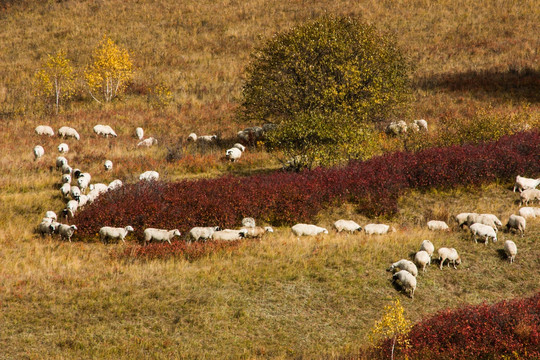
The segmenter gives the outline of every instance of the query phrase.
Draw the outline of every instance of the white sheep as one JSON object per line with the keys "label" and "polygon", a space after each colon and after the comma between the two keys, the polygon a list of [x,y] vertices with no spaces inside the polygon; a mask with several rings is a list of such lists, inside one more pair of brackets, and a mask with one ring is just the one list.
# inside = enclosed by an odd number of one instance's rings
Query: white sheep
{"label": "white sheep", "polygon": [[414,293],[417,285],[417,281],[415,277],[407,271],[403,270],[402,270],[392,275],[392,282],[396,282],[397,281],[405,292],[408,293],[411,298],[414,298]]}
{"label": "white sheep", "polygon": [[144,243],[145,247],[150,241],[158,241],[162,242],[167,241],[171,245],[171,239],[175,236],[180,236],[181,234],[178,229],[171,230],[167,230],[151,228],[144,229]]}
{"label": "white sheep", "polygon": [[246,150],[245,146],[239,143],[235,143],[233,146],[233,147],[238,149],[242,151],[243,152],[245,152],[245,148]]}
{"label": "white sheep", "polygon": [[57,220],[57,216],[55,212],[53,211],[47,211],[45,215],[45,218],[48,218],[53,220]]}
{"label": "white sheep", "polygon": [[531,202],[536,200],[540,201],[540,190],[536,189],[526,189],[521,192],[520,197],[520,205],[524,204],[528,205],[529,201],[531,201]]}
{"label": "white sheep", "polygon": [[99,190],[95,189],[90,191],[89,190],[87,197],[87,202],[90,203],[94,202],[100,195],[101,194]]}
{"label": "white sheep", "polygon": [[392,122],[388,125],[386,129],[386,133],[393,135],[398,135],[406,133],[408,128],[406,122],[402,120],[395,122],[397,121]]}
{"label": "white sheep", "polygon": [[496,233],[498,230],[495,220],[502,226],[502,224],[498,218],[494,215],[490,214],[470,214],[467,219],[467,224],[470,228],[475,223],[489,226],[493,228]]}
{"label": "white sheep", "polygon": [[143,128],[139,127],[138,126],[135,130],[135,136],[140,140],[142,140],[144,136],[144,132]]}
{"label": "white sheep", "polygon": [[219,226],[215,226],[217,227],[195,227],[191,229],[189,233],[189,237],[195,241],[197,241],[201,239],[204,240],[212,239],[212,236],[214,232],[219,231],[221,230]]}
{"label": "white sheep", "polygon": [[42,220],[42,221],[38,226],[38,233],[42,236],[48,235],[51,236],[52,234],[56,232],[59,225],[59,223],[58,223],[52,219],[47,217]]}
{"label": "white sheep", "polygon": [[99,231],[100,239],[102,243],[108,243],[109,239],[123,240],[121,241],[125,244],[125,238],[130,231],[134,231],[133,227],[129,225],[123,228],[117,227],[108,227],[110,226],[101,227]]}
{"label": "white sheep", "polygon": [[338,220],[333,224],[337,231],[337,232],[346,231],[350,232],[351,234],[355,231],[361,232],[362,228],[360,225],[355,222],[351,220],[345,220],[341,219],[339,220]]}
{"label": "white sheep", "polygon": [[62,143],[60,144],[59,144],[57,148],[60,154],[61,153],[67,153],[69,151],[69,147],[66,143]]}
{"label": "white sheep", "polygon": [[242,223],[241,221],[243,227],[254,227],[256,226],[256,222],[254,218],[250,217],[246,217],[242,219]]}
{"label": "white sheep", "polygon": [[464,225],[468,225],[467,220],[468,220],[468,216],[472,214],[477,215],[476,213],[461,213],[457,215],[456,214],[455,219],[457,223],[460,228],[463,228]]}
{"label": "white sheep", "polygon": [[242,154],[242,151],[239,149],[235,147],[226,150],[226,158],[232,162],[235,162],[239,160]]}
{"label": "white sheep", "polygon": [[292,225],[291,231],[297,236],[315,236],[322,233],[323,234],[328,234],[328,230],[325,228],[310,224],[297,224],[293,226]]}
{"label": "white sheep", "polygon": [[198,137],[197,136],[195,133],[190,133],[187,138],[187,141],[190,142],[196,142]]}
{"label": "white sheep", "polygon": [[41,135],[54,136],[54,131],[52,128],[52,127],[44,125],[40,125],[35,128],[35,132],[37,135]]}
{"label": "white sheep", "polygon": [[540,183],[540,178],[538,179],[537,179],[522,177],[518,175],[516,178],[513,190],[515,193],[516,189],[520,192],[524,191],[522,190],[532,189],[536,188]]}
{"label": "white sheep", "polygon": [[423,272],[425,272],[426,266],[430,264],[431,260],[431,256],[425,251],[423,250],[416,253],[415,256],[414,260],[417,265],[422,267]]}
{"label": "white sheep", "polygon": [[72,173],[72,168],[67,164],[63,164],[65,165],[62,165],[61,169],[61,173],[64,174],[68,174],[68,175]]}
{"label": "white sheep", "polygon": [[141,141],[137,144],[137,147],[152,147],[150,146],[155,145],[158,143],[157,139],[153,138],[154,137],[150,137]]}
{"label": "white sheep", "polygon": [[109,183],[108,187],[108,191],[115,190],[123,186],[123,184],[121,180],[117,179],[115,180],[114,180],[110,183]]}
{"label": "white sheep", "polygon": [[517,253],[517,248],[516,244],[512,241],[511,240],[507,240],[504,244],[504,250],[511,264],[512,262],[513,264],[516,255]]}
{"label": "white sheep", "polygon": [[58,136],[65,138],[68,137],[73,137],[78,140],[80,140],[80,137],[77,131],[73,128],[65,126],[62,126],[58,131]]}
{"label": "white sheep", "polygon": [[519,215],[525,218],[534,218],[538,216],[540,216],[540,208],[538,207],[523,207],[518,210]]}
{"label": "white sheep", "polygon": [[448,268],[450,265],[450,263],[454,263],[453,264],[454,269],[456,269],[456,263],[457,265],[461,264],[461,259],[456,249],[452,248],[449,248],[443,247],[438,250],[439,259],[440,263],[440,269],[442,270],[445,260],[448,260]]}
{"label": "white sheep", "polygon": [[418,119],[420,120],[414,120],[413,124],[420,130],[428,132],[428,125],[427,121],[423,119]]}
{"label": "white sheep", "polygon": [[526,229],[526,220],[524,217],[517,215],[510,215],[509,219],[506,226],[507,230],[511,230],[512,229],[516,230],[521,233],[522,238]]}
{"label": "white sheep", "polygon": [[364,232],[369,235],[373,235],[373,234],[377,235],[381,235],[386,234],[390,231],[395,232],[396,230],[395,228],[385,224],[368,224],[364,226]]}
{"label": "white sheep", "polygon": [[60,189],[61,195],[62,193],[63,198],[67,198],[69,196],[71,189],[71,185],[68,183],[63,183]]}
{"label": "white sheep", "polygon": [[200,135],[202,136],[198,136],[197,141],[200,142],[211,143],[217,141],[217,135]]}
{"label": "white sheep", "polygon": [[63,174],[62,177],[61,182],[64,184],[70,184],[71,182],[71,175],[67,174]]}
{"label": "white sheep", "polygon": [[403,270],[407,271],[416,277],[418,274],[418,270],[416,266],[412,261],[406,259],[402,259],[397,262],[394,263],[386,270],[392,272],[396,269]]}
{"label": "white sheep", "polygon": [[434,252],[434,247],[433,243],[429,240],[423,240],[420,247],[419,251],[426,251],[429,255],[431,258]]}
{"label": "white sheep", "polygon": [[108,190],[108,185],[101,183],[96,183],[94,184],[90,184],[89,186],[89,190],[92,191],[97,191],[100,195],[107,192]]}
{"label": "white sheep", "polygon": [[68,164],[68,162],[66,158],[62,156],[58,156],[56,159],[56,167],[57,169],[61,169],[63,166]]}
{"label": "white sheep", "polygon": [[255,227],[251,227],[240,229],[242,230],[246,230],[245,235],[245,237],[250,238],[257,238],[262,236],[267,232],[273,232],[273,229],[270,227],[266,227],[262,228],[262,227],[257,226]]}
{"label": "white sheep", "polygon": [[91,175],[88,173],[81,173],[77,179],[77,184],[79,187],[81,191],[85,191],[88,187],[90,184],[91,179]]}
{"label": "white sheep", "polygon": [[79,208],[83,208],[82,207],[87,204],[89,199],[87,195],[81,194],[78,198],[77,200],[79,204]]}
{"label": "white sheep", "polygon": [[106,137],[110,136],[115,137],[117,137],[117,135],[115,131],[108,125],[96,125],[95,127],[94,125],[93,131],[98,135]]}
{"label": "white sheep", "polygon": [[152,181],[157,181],[159,178],[159,173],[156,171],[147,171],[139,175],[139,180]]}
{"label": "white sheep", "polygon": [[108,171],[112,170],[113,166],[113,164],[111,160],[106,160],[104,163],[104,167],[106,171]]}
{"label": "white sheep", "polygon": [[440,231],[449,230],[449,228],[447,224],[443,221],[433,220],[427,222],[427,226],[429,230],[436,231]]}
{"label": "white sheep", "polygon": [[67,202],[66,207],[63,211],[64,216],[72,218],[76,212],[79,206],[79,202],[76,200],[71,200]]}
{"label": "white sheep", "polygon": [[497,235],[495,230],[491,226],[480,223],[475,223],[470,226],[470,229],[471,235],[476,244],[477,242],[477,237],[483,238],[485,242],[486,247],[488,243],[490,238],[491,238],[493,242],[497,242]]}
{"label": "white sheep", "polygon": [[43,147],[39,145],[37,145],[33,148],[34,160],[36,160],[44,156],[45,152]]}
{"label": "white sheep", "polygon": [[215,231],[212,236],[213,241],[214,240],[221,241],[234,241],[239,240],[243,238],[245,238],[247,231],[246,229],[237,230],[225,229],[226,230]]}
{"label": "white sheep", "polygon": [[60,224],[58,229],[58,233],[60,234],[62,240],[66,240],[66,239],[70,242],[71,242],[71,238],[77,228],[75,225],[70,225]]}

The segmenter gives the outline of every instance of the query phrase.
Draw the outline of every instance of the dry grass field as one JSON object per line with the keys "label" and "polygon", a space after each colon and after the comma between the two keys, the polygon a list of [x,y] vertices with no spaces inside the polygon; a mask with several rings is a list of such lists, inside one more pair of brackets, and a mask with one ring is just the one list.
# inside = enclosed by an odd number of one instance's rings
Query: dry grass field
{"label": "dry grass field", "polygon": [[[425,230],[425,221],[434,218],[451,221],[451,216],[462,211],[492,212],[504,221],[519,208],[509,182],[480,187],[412,192],[400,198],[400,211],[394,218],[364,219],[347,205],[320,213],[317,223],[329,227],[337,218],[351,218],[360,223],[389,222],[399,231],[385,237],[330,235],[313,239],[295,238],[286,227],[259,241],[245,241],[235,252],[214,254],[192,262],[183,260],[127,261],[113,256],[124,246],[95,243],[66,243],[37,236],[33,231],[45,212],[65,207],[59,193],[59,174],[53,169],[59,140],[35,136],[33,129],[40,124],[73,126],[80,131],[81,141],[67,140],[72,150],[66,155],[70,162],[91,173],[95,182],[109,182],[116,178],[133,183],[144,170],[157,169],[164,181],[270,171],[279,168],[279,162],[262,148],[251,148],[238,164],[227,164],[222,158],[227,139],[247,125],[236,120],[243,75],[251,50],[274,33],[326,13],[357,16],[385,31],[393,32],[415,66],[413,77],[415,99],[404,119],[426,118],[435,132],[439,121],[455,118],[471,119],[480,109],[496,116],[522,113],[537,124],[540,112],[539,24],[540,8],[536,1],[410,1],[309,1],[269,2],[258,0],[181,1],[147,0],[128,2],[118,0],[50,1],[11,0],[0,3],[0,213],[0,359],[153,358],[322,358],[358,356],[367,344],[366,335],[391,299],[400,296],[408,318],[415,321],[444,308],[530,295],[540,290],[540,220],[530,220],[525,237],[504,233],[496,244],[473,244],[463,231],[434,234]],[[80,83],[76,98],[57,116],[43,113],[32,95],[31,78],[46,55],[63,48],[78,69],[83,69],[104,33],[129,50],[137,70],[125,95],[112,104],[101,106],[92,102]],[[439,246],[457,247],[464,261],[458,270],[433,266],[420,276],[414,301],[393,289],[386,269],[391,262],[410,256],[427,237]],[[191,132],[219,134],[225,139],[220,147],[198,148],[181,141]],[[172,105],[152,110],[147,97],[156,84],[165,84],[173,93]],[[138,149],[132,133],[138,125],[160,140],[159,147]],[[515,265],[509,265],[500,255],[504,238],[516,241],[519,251]],[[112,125],[119,135],[116,139],[96,138],[91,128],[99,123]],[[41,143],[47,154],[34,162],[32,148]],[[101,166],[107,157],[116,164],[109,174]]]}

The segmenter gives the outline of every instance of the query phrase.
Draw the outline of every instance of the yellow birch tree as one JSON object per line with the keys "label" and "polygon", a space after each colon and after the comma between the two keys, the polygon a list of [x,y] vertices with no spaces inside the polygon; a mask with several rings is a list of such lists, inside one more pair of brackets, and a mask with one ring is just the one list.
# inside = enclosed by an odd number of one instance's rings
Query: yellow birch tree
{"label": "yellow birch tree", "polygon": [[399,299],[395,299],[393,303],[385,306],[383,317],[378,321],[376,322],[369,335],[370,341],[377,346],[385,339],[387,338],[391,339],[391,360],[394,360],[394,352],[396,345],[405,348],[409,347],[410,343],[407,335],[411,327],[411,322],[404,317],[404,309]]}

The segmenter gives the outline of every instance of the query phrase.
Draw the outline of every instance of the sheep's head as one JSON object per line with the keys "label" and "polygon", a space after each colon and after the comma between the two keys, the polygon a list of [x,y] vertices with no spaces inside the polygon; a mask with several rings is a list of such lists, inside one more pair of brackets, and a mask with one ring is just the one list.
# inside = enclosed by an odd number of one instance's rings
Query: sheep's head
{"label": "sheep's head", "polygon": [[248,230],[246,229],[241,229],[239,232],[239,236],[243,238],[246,237]]}
{"label": "sheep's head", "polygon": [[326,234],[328,234],[328,230],[327,229],[323,229],[323,233]]}
{"label": "sheep's head", "polygon": [[264,228],[265,232],[273,233],[274,232],[273,228],[268,226],[269,227],[266,227]]}
{"label": "sheep's head", "polygon": [[76,226],[77,225],[72,225],[69,227],[73,230],[78,230]]}
{"label": "sheep's head", "polygon": [[134,231],[133,227],[128,225],[128,226],[125,227],[125,229],[127,232],[131,231],[132,232]]}
{"label": "sheep's head", "polygon": [[178,229],[174,229],[173,232],[173,236],[181,236],[181,234],[179,230]]}

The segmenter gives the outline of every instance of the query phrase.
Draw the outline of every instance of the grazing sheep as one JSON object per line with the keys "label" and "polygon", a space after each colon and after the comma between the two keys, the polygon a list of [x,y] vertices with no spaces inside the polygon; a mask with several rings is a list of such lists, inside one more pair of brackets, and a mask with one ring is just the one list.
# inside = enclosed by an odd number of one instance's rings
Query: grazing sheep
{"label": "grazing sheep", "polygon": [[68,216],[71,218],[73,217],[79,206],[79,202],[76,200],[71,200],[67,202],[66,207],[63,212],[64,216]]}
{"label": "grazing sheep", "polygon": [[197,241],[200,239],[206,240],[211,239],[214,232],[219,231],[221,230],[219,226],[215,226],[217,227],[195,227],[191,229],[189,233],[189,237],[195,241]]}
{"label": "grazing sheep", "polygon": [[417,265],[422,267],[423,272],[425,272],[426,266],[430,264],[431,261],[431,257],[429,253],[423,250],[416,253],[415,256],[414,260]]}
{"label": "grazing sheep", "polygon": [[524,236],[524,232],[526,229],[526,220],[524,217],[516,215],[511,215],[506,225],[507,230],[509,231],[512,229],[516,230],[521,233],[522,238]]}
{"label": "grazing sheep", "polygon": [[108,190],[108,185],[101,183],[97,183],[89,185],[89,190],[92,191],[97,191],[100,195],[107,192]]}
{"label": "grazing sheep", "polygon": [[106,160],[104,163],[104,167],[106,171],[108,171],[112,170],[113,166],[113,164],[111,160]]}
{"label": "grazing sheep", "polygon": [[50,218],[44,218],[40,224],[38,226],[38,233],[42,236],[48,235],[50,236],[54,233],[55,233],[59,224],[57,222]]}
{"label": "grazing sheep", "polygon": [[467,224],[469,228],[474,224],[481,224],[489,226],[494,229],[495,232],[498,232],[497,225],[494,220],[495,218],[499,224],[500,220],[494,215],[488,214],[470,214],[467,219]]}
{"label": "grazing sheep", "polygon": [[256,226],[256,223],[254,218],[250,217],[246,217],[242,219],[242,223],[241,221],[243,227],[252,227],[252,228]]}
{"label": "grazing sheep", "polygon": [[67,198],[69,196],[71,189],[71,185],[69,183],[65,183],[61,186],[60,190],[61,194],[62,194],[63,198]]}
{"label": "grazing sheep", "polygon": [[540,208],[536,207],[523,207],[518,210],[519,215],[525,218],[534,218],[538,216],[540,216]]}
{"label": "grazing sheep", "polygon": [[416,278],[410,273],[408,271],[402,270],[392,275],[392,282],[398,282],[406,293],[409,293],[409,295],[413,300],[414,296],[414,293],[416,288],[417,282]]}
{"label": "grazing sheep", "polygon": [[71,127],[63,126],[58,131],[58,136],[65,138],[68,137],[73,137],[77,140],[80,140],[80,137],[77,131]]}
{"label": "grazing sheep", "polygon": [[195,133],[190,133],[187,138],[187,141],[190,142],[196,142],[198,137],[197,136]]}
{"label": "grazing sheep", "polygon": [[117,135],[113,129],[108,125],[96,125],[95,127],[94,125],[93,131],[98,135],[106,137],[110,136],[115,137],[117,137]]}
{"label": "grazing sheep", "polygon": [[423,240],[419,251],[426,251],[429,255],[431,258],[434,252],[434,247],[433,243],[429,240]]}
{"label": "grazing sheep", "polygon": [[517,253],[517,248],[516,244],[512,241],[511,240],[507,240],[504,244],[504,250],[511,264],[512,262],[513,264],[516,255]]}
{"label": "grazing sheep", "polygon": [[495,230],[491,226],[480,223],[475,223],[470,226],[470,229],[471,235],[476,244],[477,242],[477,237],[483,238],[485,242],[486,247],[488,243],[490,238],[492,238],[493,242],[497,242],[497,235]]}
{"label": "grazing sheep", "polygon": [[235,143],[233,146],[233,147],[238,149],[242,151],[243,152],[245,152],[245,148],[246,150],[245,146],[239,143]]}
{"label": "grazing sheep", "polygon": [[108,184],[108,191],[115,190],[123,186],[123,184],[121,180],[117,179]]}
{"label": "grazing sheep", "polygon": [[66,158],[62,156],[58,156],[56,159],[56,167],[57,169],[61,169],[63,166],[68,164],[68,162]]}
{"label": "grazing sheep", "polygon": [[427,222],[427,226],[429,230],[436,231],[440,231],[449,230],[449,228],[447,224],[443,221],[433,220]]}
{"label": "grazing sheep", "polygon": [[328,230],[325,228],[310,224],[297,224],[293,226],[292,225],[291,231],[297,236],[304,236],[302,235],[311,236],[315,236],[322,233],[324,234],[328,234]]}
{"label": "grazing sheep", "polygon": [[398,135],[403,134],[407,132],[407,125],[405,121],[401,120],[396,122],[397,121],[392,122],[388,125],[386,129],[386,133],[392,135]]}
{"label": "grazing sheep", "polygon": [[60,153],[67,153],[69,151],[69,147],[66,143],[63,143],[59,144],[57,148]]}
{"label": "grazing sheep", "polygon": [[159,173],[155,171],[147,171],[139,175],[139,180],[152,181],[157,181],[159,178]]}
{"label": "grazing sheep", "polygon": [[478,215],[475,213],[461,213],[457,215],[456,214],[455,219],[457,223],[460,228],[463,228],[464,225],[468,225],[467,220],[469,215],[473,214],[474,215]]}
{"label": "grazing sheep", "polygon": [[44,156],[45,152],[43,147],[39,145],[38,145],[33,148],[34,160],[36,160]]}
{"label": "grazing sheep", "polygon": [[118,227],[114,227],[104,226],[106,227],[101,227],[99,231],[100,239],[103,244],[108,243],[108,239],[113,239],[122,240],[123,243],[125,243],[125,238],[129,232],[135,231],[132,226],[127,226],[123,228]]}
{"label": "grazing sheep", "polygon": [[413,124],[420,130],[428,132],[428,125],[427,121],[423,119],[418,119],[420,120],[414,120]]}
{"label": "grazing sheep", "polygon": [[88,187],[90,184],[91,179],[91,175],[88,173],[81,173],[77,180],[77,184],[81,190],[81,191],[85,191]]}
{"label": "grazing sheep", "polygon": [[361,226],[355,222],[351,220],[345,220],[342,219],[338,220],[333,224],[337,231],[337,232],[346,231],[350,232],[351,234],[355,231],[359,231],[358,232],[362,230]]}
{"label": "grazing sheep", "polygon": [[438,250],[439,259],[440,263],[440,269],[442,270],[445,260],[448,260],[448,268],[450,265],[450,263],[454,263],[453,264],[454,269],[456,269],[456,263],[457,265],[461,264],[461,259],[456,249],[452,248],[449,248],[443,247]]}
{"label": "grazing sheep", "polygon": [[494,222],[496,226],[500,226],[501,227],[503,226],[502,223],[496,215],[492,214],[481,214],[481,215],[490,219]]}
{"label": "grazing sheep", "polygon": [[144,229],[144,243],[145,247],[150,241],[160,241],[162,242],[167,241],[171,245],[171,239],[175,236],[180,236],[181,234],[178,229],[171,230],[167,230],[151,228]]}
{"label": "grazing sheep", "polygon": [[89,199],[87,195],[81,194],[78,198],[79,208],[81,208],[85,205],[87,204]]}
{"label": "grazing sheep", "polygon": [[35,132],[37,135],[41,135],[54,136],[54,132],[52,128],[52,127],[44,125],[40,125],[35,128]]}
{"label": "grazing sheep", "polygon": [[232,162],[235,162],[239,160],[242,154],[242,151],[239,149],[235,147],[226,150],[226,158]]}
{"label": "grazing sheep", "polygon": [[144,136],[144,131],[141,127],[137,127],[135,130],[135,136],[140,140],[142,140]]}
{"label": "grazing sheep", "polygon": [[97,199],[100,195],[101,194],[99,190],[95,189],[90,191],[89,192],[87,196],[87,200],[90,204],[91,203]]}
{"label": "grazing sheep", "polygon": [[70,242],[71,242],[71,238],[77,228],[75,225],[70,225],[60,224],[58,230],[59,235],[60,233],[61,239],[62,240],[66,240],[66,239]]}
{"label": "grazing sheep", "polygon": [[137,144],[137,147],[150,147],[153,145],[159,144],[158,143],[157,139],[153,138],[154,137],[150,137],[146,139],[141,141]]}
{"label": "grazing sheep", "polygon": [[517,188],[519,192],[522,192],[523,190],[532,189],[536,188],[540,183],[540,177],[539,179],[535,179],[522,177],[518,175],[516,178],[513,190],[515,192]]}
{"label": "grazing sheep", "polygon": [[61,173],[64,174],[71,174],[72,172],[72,168],[67,164],[63,164],[65,165],[62,165],[61,169]]}
{"label": "grazing sheep", "polygon": [[197,140],[199,142],[211,143],[217,141],[217,135],[202,135],[198,137]]}
{"label": "grazing sheep", "polygon": [[71,175],[67,174],[63,174],[62,177],[61,183],[62,182],[64,184],[70,184],[71,182]]}
{"label": "grazing sheep", "polygon": [[267,232],[273,232],[273,229],[270,227],[264,227],[266,228],[258,227],[247,227],[249,228],[244,228],[240,230],[246,230],[245,235],[245,237],[250,238],[256,238],[260,237],[266,233]]}
{"label": "grazing sheep", "polygon": [[526,189],[521,192],[520,197],[520,205],[524,205],[524,202],[527,206],[530,200],[531,202],[536,200],[540,201],[540,190],[536,189]]}
{"label": "grazing sheep", "polygon": [[215,231],[212,236],[213,241],[214,240],[223,241],[232,241],[241,240],[239,239],[245,238],[247,230],[246,229],[236,230],[225,229],[220,231]]}
{"label": "grazing sheep", "polygon": [[411,261],[406,259],[402,259],[397,262],[394,263],[386,270],[392,272],[396,269],[403,270],[407,271],[416,277],[418,275],[418,271],[416,265]]}
{"label": "grazing sheep", "polygon": [[71,186],[70,193],[72,198],[78,201],[81,195],[81,191],[79,187],[77,186]]}
{"label": "grazing sheep", "polygon": [[53,211],[47,211],[45,215],[45,218],[51,219],[53,220],[57,220],[57,216],[55,212]]}
{"label": "grazing sheep", "polygon": [[364,226],[364,230],[366,234],[370,235],[374,234],[376,235],[380,235],[387,234],[390,229],[392,232],[396,232],[395,228],[385,224],[368,224]]}

